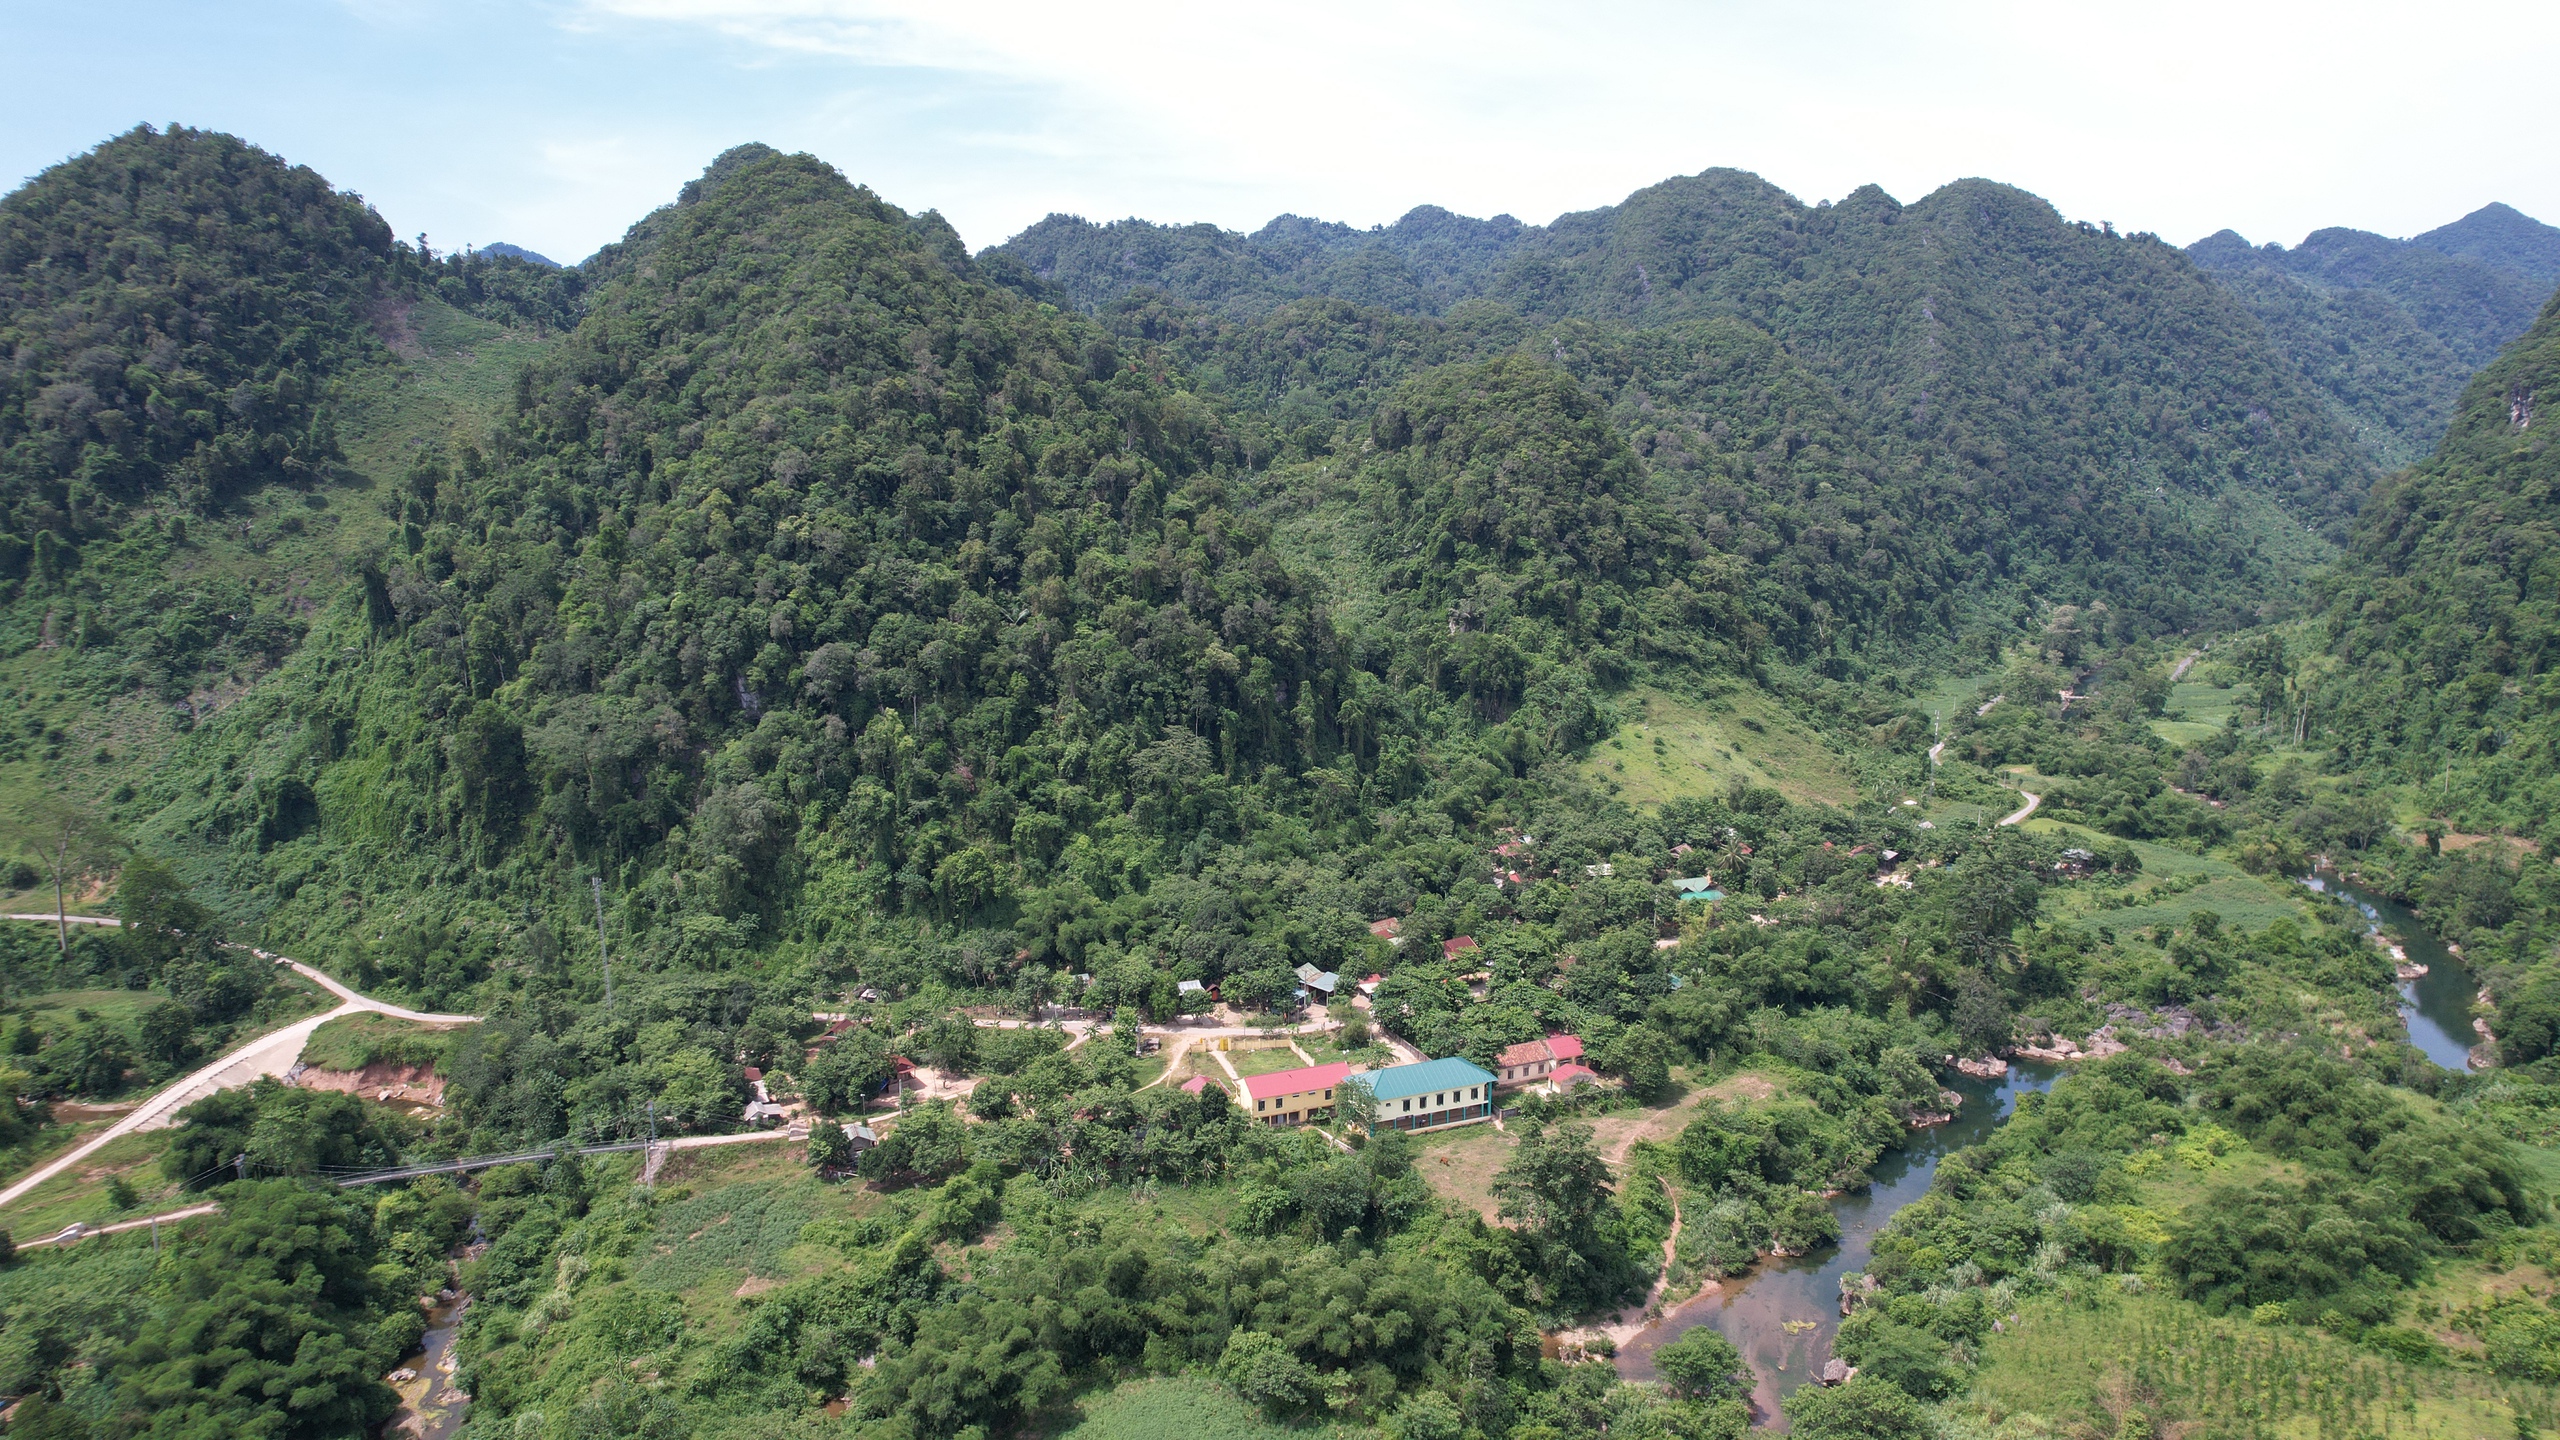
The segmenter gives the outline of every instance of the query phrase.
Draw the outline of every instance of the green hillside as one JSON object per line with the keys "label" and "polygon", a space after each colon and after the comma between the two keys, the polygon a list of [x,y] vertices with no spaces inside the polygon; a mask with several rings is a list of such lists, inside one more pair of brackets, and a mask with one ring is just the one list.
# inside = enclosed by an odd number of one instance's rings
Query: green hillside
{"label": "green hillside", "polygon": [[2328,398],[2367,449],[2388,469],[2414,464],[2433,451],[2470,376],[2526,330],[2560,278],[2560,231],[2497,204],[2407,242],[2338,227],[2317,231],[2292,250],[2276,244],[2253,247],[2228,229],[2188,247],[2188,254],[2258,314],[2274,343]]}
{"label": "green hillside", "polygon": [[[0,1233],[138,1220],[200,1197],[210,1214],[0,1258],[0,1388],[27,1434],[359,1436],[419,1398],[508,1437],[1282,1434],[1360,1440],[1731,1440],[1782,1413],[1807,1438],[2211,1434],[2243,1400],[2284,1434],[2382,1425],[2508,1439],[2560,1421],[2547,1292],[2560,1085],[2546,864],[2481,830],[2542,831],[2540,525],[2553,316],[2472,382],[2437,458],[2375,488],[2350,408],[2187,256],[1986,181],[1807,208],[1749,175],[1715,170],[1543,228],[1422,211],[1372,233],[1286,217],[1251,237],[1056,218],[985,254],[810,156],[740,145],[579,268],[406,248],[356,199],[229,136],[130,133],[0,200],[8,569],[0,578],[0,847],[14,909],[113,914],[122,926],[0,928],[0,1168],[21,1174],[236,1042],[309,1013],[313,990],[244,944],[313,963],[381,1000],[483,1017],[440,1030],[341,1016],[298,1052],[325,1073],[220,1090],[0,1208]],[[1314,1060],[1467,1059],[1569,1034],[1603,1082],[1447,1136],[1261,1123],[1228,1082]],[[2499,1070],[2446,1072],[2408,1043],[2392,962],[2351,910],[2294,882],[2319,855],[2421,909],[2493,988]],[[1844,1388],[1795,1385],[1702,1327],[1657,1348],[1636,1318],[1850,1243],[1871,1258],[1781,1331],[1862,1367]],[[1997,1125],[1979,1056],[2090,1055]],[[328,1089],[368,1062],[433,1064],[395,1096]],[[532,1155],[453,1174],[364,1183],[396,1161]],[[2375,384],[2377,411],[2414,426],[2433,392]],[[1319,1012],[1320,971],[1377,981]],[[2445,244],[2525,244],[2485,220]]]}

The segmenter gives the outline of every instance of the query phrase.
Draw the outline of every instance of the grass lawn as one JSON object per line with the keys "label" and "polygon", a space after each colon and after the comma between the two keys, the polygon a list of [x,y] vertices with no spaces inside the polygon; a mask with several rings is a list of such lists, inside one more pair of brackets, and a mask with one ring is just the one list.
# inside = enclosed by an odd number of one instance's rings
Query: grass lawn
{"label": "grass lawn", "polygon": [[1261,1411],[1222,1387],[1199,1377],[1185,1376],[1131,1382],[1084,1399],[1064,1429],[1051,1432],[1056,1440],[1332,1440],[1370,1433],[1337,1425],[1284,1426],[1266,1418]]}
{"label": "grass lawn", "polygon": [[1762,692],[1741,687],[1709,701],[1692,700],[1649,689],[1634,692],[1621,703],[1626,722],[1579,767],[1586,779],[1638,807],[1656,806],[1674,799],[1721,794],[1730,776],[1777,789],[1793,800],[1844,805],[1856,800],[1856,786],[1848,765]]}
{"label": "grass lawn", "polygon": [[1164,1072],[1167,1062],[1166,1054],[1159,1053],[1135,1058],[1133,1063],[1134,1087],[1142,1087],[1152,1083]]}
{"label": "grass lawn", "polygon": [[1262,1050],[1228,1052],[1227,1058],[1240,1076],[1264,1075],[1286,1070],[1303,1068],[1305,1064],[1293,1051],[1284,1047]]}

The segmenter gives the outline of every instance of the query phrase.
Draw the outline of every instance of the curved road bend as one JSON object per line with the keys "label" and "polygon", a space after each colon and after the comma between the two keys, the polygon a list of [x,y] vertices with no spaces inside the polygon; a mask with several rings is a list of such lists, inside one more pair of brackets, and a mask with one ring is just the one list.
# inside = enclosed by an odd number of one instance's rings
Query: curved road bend
{"label": "curved road bend", "polygon": [[2021,790],[2026,803],[2018,809],[1997,822],[2000,826],[2012,826],[2017,825],[2034,813],[2041,803],[2041,796],[2035,793]]}
{"label": "curved road bend", "polygon": [[[421,1012],[375,1000],[352,990],[311,966],[255,948],[242,946],[258,957],[285,964],[341,1000],[337,1007],[253,1039],[161,1090],[101,1133],[0,1190],[0,1207],[4,1207],[123,1135],[173,1125],[177,1112],[193,1101],[222,1090],[246,1085],[263,1075],[281,1076],[295,1064],[312,1031],[331,1020],[358,1013],[376,1013],[425,1025],[475,1024],[479,1017]],[[67,916],[69,923],[115,926],[121,923],[113,917]],[[6,919],[55,923],[54,914],[12,914]]]}

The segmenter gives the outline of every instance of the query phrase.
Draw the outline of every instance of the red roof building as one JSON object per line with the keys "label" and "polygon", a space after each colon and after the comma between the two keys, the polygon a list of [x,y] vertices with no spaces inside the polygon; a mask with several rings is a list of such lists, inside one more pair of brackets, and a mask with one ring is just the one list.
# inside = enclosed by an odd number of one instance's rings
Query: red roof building
{"label": "red roof building", "polygon": [[1575,1063],[1557,1066],[1549,1078],[1560,1092],[1568,1092],[1589,1084],[1597,1083],[1600,1078],[1597,1073],[1585,1065]]}
{"label": "red roof building", "polygon": [[1278,1126],[1296,1125],[1332,1111],[1335,1088],[1353,1071],[1348,1063],[1336,1063],[1288,1070],[1243,1078],[1244,1100],[1251,1105],[1255,1118],[1262,1123]]}
{"label": "red roof building", "polygon": [[1558,1035],[1510,1046],[1500,1053],[1494,1066],[1497,1088],[1514,1088],[1552,1078],[1561,1072],[1560,1068],[1580,1059],[1584,1052],[1582,1043],[1576,1035]]}
{"label": "red roof building", "polygon": [[1478,943],[1474,937],[1461,935],[1444,942],[1444,959],[1453,959],[1464,952],[1478,948]]}
{"label": "red roof building", "polygon": [[1182,1083],[1180,1087],[1184,1092],[1196,1095],[1202,1092],[1209,1083],[1205,1076],[1195,1076]]}
{"label": "red roof building", "polygon": [[1369,927],[1369,933],[1378,938],[1391,939],[1397,936],[1400,930],[1400,919],[1396,917],[1388,917],[1373,922]]}

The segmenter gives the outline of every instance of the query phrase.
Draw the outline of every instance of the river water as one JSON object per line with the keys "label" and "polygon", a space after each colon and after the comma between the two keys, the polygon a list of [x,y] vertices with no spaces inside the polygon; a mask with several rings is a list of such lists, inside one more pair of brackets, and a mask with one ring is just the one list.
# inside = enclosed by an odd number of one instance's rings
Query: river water
{"label": "river water", "polygon": [[1752,1367],[1757,1382],[1752,1402],[1761,1423],[1778,1420],[1782,1396],[1814,1377],[1829,1357],[1838,1322],[1839,1280],[1844,1273],[1865,1269],[1875,1239],[1896,1211],[1926,1194],[1938,1164],[1946,1155],[1981,1141],[2012,1114],[2020,1094],[2050,1089],[2059,1072],[2056,1066],[2013,1061],[2005,1079],[1996,1083],[1960,1077],[1949,1085],[1965,1098],[1951,1123],[1912,1133],[1905,1146],[1878,1159],[1869,1189],[1837,1197],[1831,1204],[1842,1230],[1841,1242],[1803,1257],[1762,1260],[1753,1270],[1676,1306],[1621,1347],[1617,1363],[1622,1376],[1635,1381],[1656,1378],[1652,1352],[1697,1324],[1712,1324],[1732,1341]]}
{"label": "river water", "polygon": [[2439,1067],[2456,1071],[2470,1071],[2470,1051],[2479,1042],[2471,1011],[2477,986],[2470,972],[2410,911],[2384,897],[2367,893],[2333,872],[2306,877],[2302,883],[2316,891],[2340,896],[2362,913],[2369,932],[2401,947],[2408,960],[2427,966],[2427,974],[2398,984],[2403,998],[2401,1009],[2412,1043]]}
{"label": "river water", "polygon": [[387,1437],[412,1437],[416,1440],[445,1440],[459,1432],[467,1417],[469,1395],[455,1385],[456,1358],[454,1348],[463,1315],[472,1303],[468,1295],[444,1300],[430,1311],[421,1351],[402,1363],[415,1378],[392,1383],[402,1403],[382,1433]]}

